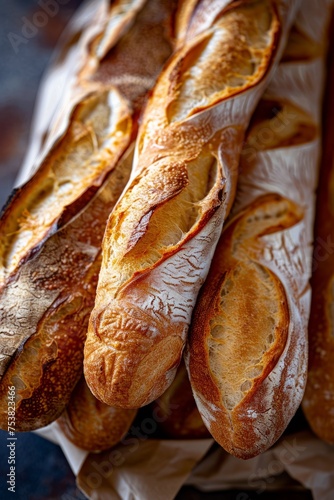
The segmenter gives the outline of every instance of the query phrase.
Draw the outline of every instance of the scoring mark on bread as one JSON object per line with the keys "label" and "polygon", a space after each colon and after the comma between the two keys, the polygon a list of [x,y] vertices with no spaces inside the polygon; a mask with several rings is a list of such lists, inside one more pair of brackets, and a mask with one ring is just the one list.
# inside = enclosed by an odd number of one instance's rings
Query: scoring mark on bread
{"label": "scoring mark on bread", "polygon": [[1,238],[0,255],[1,259],[0,278],[4,278],[16,269],[23,257],[32,249],[43,242],[45,237],[56,229],[53,226],[62,214],[65,208],[82,196],[89,187],[95,186],[95,191],[106,174],[114,167],[130,137],[131,121],[127,114],[127,107],[116,90],[109,90],[90,94],[74,109],[69,126],[64,136],[52,149],[35,175],[17,195],[4,215],[1,224]]}
{"label": "scoring mark on bread", "polygon": [[[301,145],[311,142],[317,137],[318,129],[311,116],[299,107],[285,100],[271,99],[267,97],[261,100],[251,120],[247,135],[247,141],[243,153],[244,160],[249,161],[256,157],[256,152]],[[242,167],[247,169],[247,163]]]}
{"label": "scoring mark on bread", "polygon": [[[230,411],[255,389],[257,380],[265,378],[275,365],[284,349],[288,335],[289,313],[285,291],[278,277],[271,271],[258,262],[263,250],[262,236],[286,229],[299,222],[302,212],[294,203],[277,195],[266,195],[257,200],[231,222],[224,232],[217,251],[224,268],[215,298],[214,311],[209,324],[210,333],[207,339],[209,363],[212,376],[222,396],[222,401],[226,409]],[[241,361],[232,365],[228,361],[233,358]]]}
{"label": "scoring mark on bread", "polygon": [[[115,273],[114,269],[119,269],[118,275],[111,277],[109,286],[113,289],[113,282],[118,290],[130,279],[135,279],[147,269],[152,269],[161,259],[165,259],[172,254],[193,235],[200,230],[204,222],[215,210],[220,203],[219,196],[225,182],[220,161],[215,157],[216,153],[211,151],[211,142],[193,161],[178,164],[166,162],[164,170],[160,162],[151,166],[147,174],[135,180],[112,215],[109,225],[116,234],[115,243],[111,244],[104,254],[104,260],[109,268]],[[150,194],[142,200],[142,193],[144,184]]]}
{"label": "scoring mark on bread", "polygon": [[208,107],[249,87],[259,80],[263,75],[264,66],[263,62],[267,54],[269,41],[273,35],[273,20],[274,16],[270,2],[251,1],[246,5],[240,3],[215,22],[213,28],[196,38],[190,48],[177,63],[170,76],[171,84],[169,92],[173,98],[167,108],[167,117],[169,122],[181,121]]}

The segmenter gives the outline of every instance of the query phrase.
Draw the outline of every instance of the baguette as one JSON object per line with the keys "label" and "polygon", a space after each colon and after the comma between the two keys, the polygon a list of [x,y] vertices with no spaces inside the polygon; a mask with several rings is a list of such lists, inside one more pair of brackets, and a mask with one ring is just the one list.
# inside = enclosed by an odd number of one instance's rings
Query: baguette
{"label": "baguette", "polygon": [[99,452],[108,449],[115,445],[123,439],[127,433],[136,415],[137,410],[126,410],[113,408],[106,405],[95,398],[89,390],[83,376],[76,386],[72,394],[69,402],[63,414],[58,418],[57,422],[65,435],[73,444],[85,450],[92,452]]}
{"label": "baguette", "polygon": [[333,241],[334,235],[334,211],[333,207],[334,189],[334,157],[333,138],[334,122],[333,117],[334,103],[333,86],[334,82],[333,19],[332,22],[331,50],[327,66],[330,71],[327,87],[325,103],[323,154],[320,178],[315,228],[315,244],[313,262],[313,274],[311,284],[313,292],[309,328],[309,368],[307,384],[302,406],[305,415],[314,433],[321,439],[333,445],[334,441],[334,333],[333,312],[334,294],[333,296],[334,270]]}
{"label": "baguette", "polygon": [[[121,1],[97,0],[91,4],[86,3],[83,8],[79,9],[60,37],[58,44],[43,78],[38,93],[38,100],[34,114],[31,132],[31,141],[16,183],[20,185],[26,181],[40,165],[45,155],[59,138],[65,133],[73,107],[81,101],[87,82],[111,50],[135,20],[138,13],[146,0],[131,0],[127,2]],[[92,88],[91,81],[88,85]]]}
{"label": "baguette", "polygon": [[[238,160],[245,130],[252,112],[261,95],[284,45],[287,32],[298,2],[266,1],[209,2],[202,0],[190,11],[185,9],[189,25],[179,22],[179,31],[185,38],[160,76],[147,106],[137,140],[133,174],[130,182],[109,219],[103,243],[103,257],[94,310],[91,315],[85,349],[84,371],[86,380],[93,394],[106,404],[128,408],[140,407],[158,398],[172,382],[181,358],[193,307],[200,287],[206,277],[215,246],[234,197]],[[201,22],[207,11],[214,12],[214,17],[201,28]]]}
{"label": "baguette", "polygon": [[[202,289],[195,309],[185,358],[195,398],[204,422],[214,438],[225,450],[239,458],[248,459],[265,451],[280,437],[301,403],[305,387],[307,374],[307,327],[310,305],[310,287],[315,193],[320,152],[320,117],[325,45],[321,39],[314,38],[316,30],[307,32],[300,24],[293,30],[285,55],[252,120],[241,157],[240,172],[237,195],[230,220],[219,241],[206,282]],[[329,14],[328,9],[323,26],[324,33]],[[307,11],[308,1],[301,7]],[[311,20],[307,19],[307,27],[311,27]],[[324,7],[324,2],[318,1],[319,6]]]}
{"label": "baguette", "polygon": [[82,212],[46,240],[39,251],[24,264],[15,278],[9,282],[1,295],[0,312],[2,337],[1,344],[0,428],[6,429],[7,423],[7,388],[15,385],[16,399],[16,431],[31,431],[49,424],[61,414],[69,400],[72,391],[82,374],[83,350],[89,315],[93,306],[97,281],[101,260],[100,248],[107,217],[121,193],[130,175],[133,152],[129,152],[118,164],[98,193]]}
{"label": "baguette", "polygon": [[[82,374],[83,348],[89,315],[94,304],[95,290],[101,260],[100,249],[107,218],[128,181],[132,164],[133,144],[139,113],[150,85],[158,73],[172,46],[172,18],[175,7],[174,2],[149,0],[138,15],[135,24],[122,36],[97,67],[86,74],[87,85],[93,93],[78,104],[71,118],[80,111],[93,115],[96,129],[89,123],[80,124],[74,119],[60,141],[55,144],[31,180],[16,194],[6,210],[0,224],[3,254],[3,285],[0,295],[0,317],[1,325],[0,348],[0,427],[7,430],[7,387],[16,386],[16,431],[29,431],[47,425],[60,416],[69,400],[72,391]],[[140,46],[142,39],[144,48],[149,43],[156,47],[146,55],[146,67],[131,58],[134,44]],[[109,113],[116,118],[124,111],[127,134],[123,134],[111,127],[106,140],[102,138],[114,118],[102,120]],[[126,84],[128,80],[133,100],[118,91],[114,73]],[[119,96],[119,106],[114,109],[111,105],[110,96]],[[67,196],[80,196],[67,207]],[[61,196],[60,184],[65,182],[65,196]],[[64,159],[68,152],[66,144],[72,149],[67,163]],[[123,73],[119,66],[119,59],[123,58]],[[47,185],[50,189],[40,197]],[[20,214],[24,214],[24,222],[19,220]],[[101,69],[100,84],[97,74]]]}
{"label": "baguette", "polygon": [[[86,62],[88,69],[79,73],[76,92],[71,103],[73,107],[68,119],[68,124],[65,131],[52,147],[31,179],[20,189],[15,192],[2,214],[0,228],[0,290],[20,266],[47,237],[58,229],[72,214],[77,212],[93,196],[129,146],[136,133],[136,121],[134,117],[166,58],[170,55],[171,49],[170,33],[159,27],[162,20],[172,14],[167,1],[160,0],[159,6],[151,1],[138,16],[137,23],[119,39],[114,35],[118,25],[118,32],[125,23],[121,14],[115,22],[116,26],[113,31],[107,22],[108,34],[101,34],[89,43],[90,55]],[[148,41],[157,45],[159,49],[150,52],[144,67],[137,58],[138,46],[147,45]],[[104,58],[98,59],[101,43],[110,49]],[[136,12],[138,0],[132,0]],[[129,14],[126,9],[123,13],[127,20]],[[132,95],[128,95],[127,89],[131,87]],[[152,37],[147,36],[148,29]]]}

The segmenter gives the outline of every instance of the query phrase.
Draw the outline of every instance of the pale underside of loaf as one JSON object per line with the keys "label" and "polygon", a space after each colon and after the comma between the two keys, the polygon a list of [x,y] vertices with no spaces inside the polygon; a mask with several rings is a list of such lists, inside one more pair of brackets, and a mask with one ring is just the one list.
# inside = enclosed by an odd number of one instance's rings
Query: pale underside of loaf
{"label": "pale underside of loaf", "polygon": [[104,239],[103,260],[94,310],[92,314],[85,349],[85,377],[93,393],[105,403],[131,408],[146,404],[160,395],[171,382],[180,359],[197,293],[206,276],[216,241],[233,200],[237,173],[236,167],[245,127],[262,90],[280,45],[281,27],[275,3],[254,1],[232,4],[203,32],[189,37],[174,55],[160,77],[147,106],[138,138],[132,179],[110,217]]}
{"label": "pale underside of loaf", "polygon": [[158,416],[158,426],[168,437],[176,439],[190,439],[209,438],[210,434],[205,426],[197,408],[193,395],[186,368],[182,361],[178,368],[177,373],[172,383],[167,390],[163,393],[161,397],[153,403],[153,414]]}

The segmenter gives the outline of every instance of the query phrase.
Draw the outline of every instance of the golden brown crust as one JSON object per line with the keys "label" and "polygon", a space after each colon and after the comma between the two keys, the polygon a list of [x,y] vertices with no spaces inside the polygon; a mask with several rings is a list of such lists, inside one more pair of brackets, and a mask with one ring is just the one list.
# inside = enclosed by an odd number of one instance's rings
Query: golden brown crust
{"label": "golden brown crust", "polygon": [[100,250],[107,214],[111,211],[122,191],[130,175],[132,158],[132,154],[128,154],[116,167],[101,190],[81,213],[53,235],[48,238],[40,250],[22,266],[19,273],[7,285],[1,295],[0,317],[2,335],[6,342],[1,344],[1,356],[0,360],[1,374],[0,405],[1,409],[0,428],[6,428],[6,414],[5,414],[7,387],[13,385],[16,389],[16,429],[20,431],[29,431],[47,425],[60,415],[69,398],[75,384],[82,373],[83,349],[89,315],[94,303],[95,293],[101,258]]}
{"label": "golden brown crust", "polygon": [[[249,411],[253,410],[255,417],[266,411],[267,398],[263,389],[263,383],[273,370],[286,346],[290,315],[285,290],[277,276],[260,262],[264,247],[260,240],[267,235],[284,230],[298,223],[302,217],[300,210],[294,203],[273,193],[259,198],[233,219],[223,233],[216,250],[208,277],[202,289],[194,311],[189,340],[189,358],[188,365],[191,376],[191,381],[201,413],[212,435],[227,451],[241,458],[248,458],[264,449],[249,417]],[[273,386],[275,404],[279,405],[283,396],[280,387]],[[279,415],[277,425],[274,440],[281,434]]]}
{"label": "golden brown crust", "polygon": [[333,66],[334,56],[334,41],[332,28],[331,47],[327,67],[329,71],[327,86],[324,102],[324,122],[323,155],[322,159],[315,226],[315,243],[313,261],[313,274],[311,284],[313,292],[311,312],[309,326],[309,369],[307,386],[303,402],[303,409],[306,417],[312,429],[318,437],[334,445],[334,316],[333,312],[334,296],[334,254],[333,250],[334,234],[333,228],[334,224],[334,149],[333,138],[334,122],[333,118],[334,102],[333,88],[334,78]]}
{"label": "golden brown crust", "polygon": [[[132,36],[139,45],[141,37],[148,37],[155,49],[152,60],[147,56],[147,80],[137,82],[136,102],[131,103],[117,88],[122,88],[122,82],[106,82],[107,86],[96,81],[86,84],[95,90],[82,93],[65,134],[53,147],[32,179],[21,189],[5,211],[0,229],[6,233],[2,241],[2,258],[10,261],[8,266],[2,266],[8,285],[1,290],[0,316],[1,320],[0,365],[1,387],[0,393],[1,427],[7,428],[5,408],[7,404],[7,386],[16,386],[16,429],[23,431],[32,430],[46,425],[59,416],[67,403],[74,386],[82,374],[83,344],[86,334],[88,318],[93,305],[97,278],[100,266],[100,249],[106,221],[129,178],[131,168],[133,147],[131,143],[137,127],[136,106],[157,74],[171,44],[166,33],[166,27],[171,21],[173,3],[162,1],[160,14],[150,18],[150,26],[156,24],[157,30],[141,32],[136,24],[118,39],[123,51],[114,46],[119,58],[123,52],[123,74],[117,73],[126,81],[137,76],[136,67],[126,55],[133,45]],[[112,58],[113,50],[110,46],[102,66],[112,74],[113,69],[121,70]],[[149,13],[157,12],[157,2],[150,0],[145,8],[148,12],[138,16],[138,23],[147,24]],[[59,192],[60,183],[67,188],[66,203]],[[26,214],[25,225],[19,223],[19,214]],[[40,197],[47,184],[50,188],[41,202]],[[126,129],[125,136],[119,128],[120,118]],[[94,72],[89,68],[85,77],[93,78]],[[138,8],[138,1],[133,1],[134,7]],[[140,77],[146,69],[141,67]],[[105,128],[110,136],[105,137]],[[165,27],[161,29],[162,20]]]}
{"label": "golden brown crust", "polygon": [[[79,75],[71,106],[76,105],[70,114],[68,125],[61,138],[54,144],[34,175],[24,186],[17,191],[2,216],[0,227],[0,288],[4,284],[33,249],[42,243],[46,236],[59,228],[61,217],[75,204],[71,211],[77,212],[96,192],[108,174],[115,166],[137,133],[137,114],[147,93],[172,49],[168,29],[175,4],[166,0],[156,2],[150,1],[137,16],[140,0],[132,0],[130,10],[118,13],[118,18],[112,20],[113,30],[107,25],[104,32],[91,42],[84,72]],[[144,65],[136,55],[142,45],[150,44],[156,48],[150,51]],[[119,9],[118,2],[111,9],[111,14]],[[129,17],[136,17],[136,22],[131,26]],[[105,39],[101,50],[101,37]]]}
{"label": "golden brown crust", "polygon": [[[126,408],[141,406],[157,398],[170,385],[180,361],[193,306],[199,289],[204,280],[220,230],[234,198],[238,158],[245,128],[278,53],[286,28],[280,16],[281,2],[232,2],[228,10],[225,2],[212,2],[214,18],[192,37],[184,23],[179,28],[183,41],[160,76],[148,103],[138,137],[133,177],[109,220],[104,239],[103,261],[94,310],[91,317],[85,349],[85,377],[92,392],[106,403]],[[199,2],[193,14],[185,9],[191,27],[203,3]]]}
{"label": "golden brown crust", "polygon": [[119,0],[114,0],[111,2],[106,2],[106,8],[103,14],[104,20],[104,25],[103,30],[99,34],[89,41],[87,45],[87,51],[90,56],[89,61],[84,61],[79,74],[78,79],[83,81],[94,75],[98,70],[102,60],[110,51],[121,43],[124,36],[133,28],[132,24],[136,22],[136,17],[142,14],[143,8],[147,0],[133,0],[129,1]]}
{"label": "golden brown crust", "polygon": [[[246,136],[246,146],[242,153],[245,157],[248,151],[252,153],[268,150],[300,145],[310,142],[316,139],[318,132],[318,128],[311,116],[299,107],[288,101],[283,99],[271,99],[267,97],[261,100],[251,119],[250,126]],[[270,130],[266,134],[266,127]],[[248,156],[247,160],[249,163],[250,159]]]}
{"label": "golden brown crust", "polygon": [[[297,42],[303,47],[295,47],[294,53],[301,55],[301,59],[287,62],[285,56],[251,122],[242,156],[237,196],[232,211],[233,216],[222,234],[205,284],[202,289],[194,311],[186,358],[190,379],[198,407],[205,423],[215,439],[229,452],[240,458],[248,459],[264,451],[274,443],[282,433],[300,404],[306,384],[307,366],[307,324],[310,306],[309,279],[311,272],[311,251],[314,196],[319,156],[319,98],[321,91],[323,65],[312,49],[308,57],[304,57],[310,47],[308,38],[298,37]],[[317,108],[307,106],[310,96],[314,99]],[[289,92],[293,102],[286,100]]]}
{"label": "golden brown crust", "polygon": [[[59,228],[59,221],[65,210],[90,190],[89,195],[93,195],[101,184],[107,173],[114,168],[130,142],[132,130],[132,122],[127,108],[113,91],[100,91],[86,97],[76,107],[72,114],[68,128],[63,137],[51,150],[34,176],[21,188],[16,193],[1,218],[1,247],[1,277],[0,285],[4,286],[5,282],[18,269],[20,262],[28,258],[32,250],[42,244],[46,236]],[[116,110],[116,121],[114,115],[115,98],[120,108]],[[87,203],[87,195],[83,200]]]}
{"label": "golden brown crust", "polygon": [[91,452],[98,452],[112,447],[122,440],[128,431],[136,415],[137,410],[126,410],[113,408],[102,403],[93,396],[88,387],[83,376],[76,386],[71,396],[71,398],[63,414],[58,418],[57,422],[67,438],[77,446]]}
{"label": "golden brown crust", "polygon": [[167,59],[171,54],[174,33],[173,26],[177,0],[146,1],[146,6],[139,11],[131,28],[111,49],[105,52],[94,72],[90,76],[90,85],[94,82],[115,86],[122,94],[129,104],[133,112],[140,113],[148,93]]}

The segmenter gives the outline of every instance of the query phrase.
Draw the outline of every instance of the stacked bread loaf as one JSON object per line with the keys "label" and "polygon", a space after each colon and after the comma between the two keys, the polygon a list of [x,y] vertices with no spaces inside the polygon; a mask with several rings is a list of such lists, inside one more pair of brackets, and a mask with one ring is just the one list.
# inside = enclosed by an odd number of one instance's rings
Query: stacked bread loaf
{"label": "stacked bread loaf", "polygon": [[[85,40],[87,55],[83,69],[79,67],[74,93],[68,103],[72,108],[58,118],[58,130],[68,118],[66,129],[48,151],[32,178],[15,193],[2,214],[0,226],[1,281],[0,318],[1,322],[0,365],[1,380],[0,399],[1,409],[0,424],[3,429],[7,427],[7,387],[14,385],[16,389],[16,430],[28,431],[46,425],[58,417],[69,400],[72,391],[82,374],[83,348],[89,315],[94,302],[96,282],[100,264],[100,248],[107,218],[128,180],[131,168],[133,143],[136,133],[139,110],[148,91],[172,49],[172,21],[176,4],[168,1],[148,1],[137,14],[138,5],[144,3],[137,0],[126,4],[116,17],[113,7],[101,30],[94,38]],[[147,48],[145,66],[136,56],[140,46]]]}
{"label": "stacked bread loaf", "polygon": [[88,387],[83,376],[77,384],[64,411],[57,421],[65,436],[73,443],[79,447],[89,451],[98,452],[112,447],[124,438],[128,431],[136,415],[137,410],[129,410],[111,407],[101,402],[94,397]]}
{"label": "stacked bread loaf", "polygon": [[334,365],[333,361],[334,347],[334,250],[333,246],[334,240],[334,150],[333,136],[334,124],[334,97],[333,93],[334,75],[334,53],[332,49],[327,66],[330,71],[327,88],[324,127],[323,156],[318,195],[314,248],[312,287],[312,301],[309,328],[309,369],[306,390],[303,402],[303,410],[312,429],[319,437],[330,444],[334,444]]}
{"label": "stacked bread loaf", "polygon": [[311,17],[313,2],[304,1],[303,7],[308,15],[298,16],[280,65],[253,117],[242,154],[237,196],[230,219],[219,241],[209,274],[195,309],[186,359],[192,385],[200,413],[213,436],[226,450],[240,458],[249,458],[264,451],[275,442],[285,429],[301,402],[305,387],[307,374],[307,328],[310,306],[310,286],[315,199],[320,151],[321,96],[322,96],[327,25],[329,17],[325,2],[317,2],[317,8],[323,15]]}
{"label": "stacked bread loaf", "polygon": [[[128,431],[139,407],[155,401],[165,416],[163,430],[171,436],[190,437],[208,435],[191,395],[185,369],[182,365],[172,385],[191,326],[186,361],[192,387],[202,418],[214,438],[231,453],[246,459],[264,451],[280,436],[300,403],[306,382],[307,354],[307,322],[309,310],[314,195],[320,150],[319,131],[326,27],[331,2],[304,0],[136,0],[112,3],[101,0],[101,9],[79,40],[81,58],[71,73],[71,86],[58,102],[43,143],[44,150],[29,181],[13,194],[0,220],[1,245],[0,288],[0,427],[7,428],[7,387],[16,386],[16,430],[32,430],[57,420],[70,441],[86,449],[97,451],[114,445]],[[300,11],[282,59],[287,37],[299,7]],[[174,400],[179,408],[170,415]],[[82,378],[83,365],[88,388]],[[177,419],[186,421],[182,429]]]}
{"label": "stacked bread loaf", "polygon": [[94,309],[91,315],[85,348],[84,372],[88,385],[96,397],[108,404],[128,408],[140,407],[159,397],[170,385],[180,362],[193,309],[199,289],[205,280],[214,249],[234,198],[240,150],[250,117],[281,54],[289,27],[298,2],[256,0],[233,2],[203,0],[193,4],[193,12],[187,13],[190,24],[179,31],[184,34],[178,47],[161,74],[146,108],[136,144],[133,176],[108,221],[104,238],[102,264]]}

